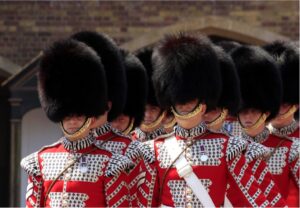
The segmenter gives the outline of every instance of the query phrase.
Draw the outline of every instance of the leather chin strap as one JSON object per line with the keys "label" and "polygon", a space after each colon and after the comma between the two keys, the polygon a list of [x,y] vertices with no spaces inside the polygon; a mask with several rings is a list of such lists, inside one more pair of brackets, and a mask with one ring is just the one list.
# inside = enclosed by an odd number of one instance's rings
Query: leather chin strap
{"label": "leather chin strap", "polygon": [[146,130],[150,131],[161,124],[162,121],[165,116],[165,112],[162,112],[160,116],[153,122],[149,124],[146,124],[142,123],[141,125],[141,129],[142,128]]}
{"label": "leather chin strap", "polygon": [[75,132],[71,134],[66,131],[63,126],[62,121],[60,124],[62,130],[65,136],[69,139],[80,138],[82,134],[84,134],[89,128],[91,124],[92,119],[91,118],[87,118],[83,125]]}
{"label": "leather chin strap", "polygon": [[262,123],[266,121],[267,117],[266,113],[263,113],[260,117],[256,122],[255,124],[250,127],[247,128],[243,126],[241,122],[239,116],[238,118],[239,122],[241,125],[243,130],[247,133],[250,131],[252,131],[258,128]]}
{"label": "leather chin strap", "polygon": [[202,104],[198,104],[193,111],[187,114],[183,115],[182,115],[178,113],[177,112],[173,106],[172,105],[171,110],[176,118],[184,120],[187,120],[196,116],[202,111],[203,107],[203,105]]}
{"label": "leather chin strap", "polygon": [[220,114],[216,119],[211,122],[207,123],[207,127],[210,128],[211,128],[223,122],[228,114],[228,110],[223,108],[221,113]]}

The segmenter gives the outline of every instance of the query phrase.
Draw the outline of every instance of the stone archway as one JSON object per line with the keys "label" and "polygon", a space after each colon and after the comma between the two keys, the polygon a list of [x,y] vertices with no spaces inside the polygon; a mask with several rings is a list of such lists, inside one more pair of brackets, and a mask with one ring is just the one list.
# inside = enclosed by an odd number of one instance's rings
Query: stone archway
{"label": "stone archway", "polygon": [[175,33],[179,31],[194,32],[200,32],[207,35],[213,35],[225,38],[230,39],[249,44],[262,45],[271,42],[275,40],[284,40],[288,41],[289,38],[273,32],[262,29],[264,28],[253,27],[249,25],[242,22],[218,16],[209,16],[198,18],[186,19],[173,25],[167,26],[160,29],[154,30],[152,32],[125,43],[121,45],[121,47],[130,51],[135,51],[146,46],[151,45],[155,43],[161,39],[165,34],[171,33]]}

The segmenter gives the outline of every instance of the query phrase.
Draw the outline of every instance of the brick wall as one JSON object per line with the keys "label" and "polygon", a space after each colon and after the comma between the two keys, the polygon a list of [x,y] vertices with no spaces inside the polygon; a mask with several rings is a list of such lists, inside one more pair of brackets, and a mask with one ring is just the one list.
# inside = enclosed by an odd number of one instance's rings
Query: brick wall
{"label": "brick wall", "polygon": [[142,1],[128,2],[98,2],[94,1],[86,2],[39,2],[35,1],[31,2],[16,2],[0,1],[0,56],[4,56],[17,64],[21,65],[25,64],[38,54],[39,51],[54,40],[64,37],[81,30],[95,30],[109,34],[119,43],[123,43],[141,35],[188,18],[200,18],[207,15],[214,15],[241,21],[252,26],[261,27],[272,32],[287,36],[294,40],[298,40],[299,32],[299,5],[298,1],[249,1],[242,0],[238,1],[219,1],[167,2],[146,2]]}

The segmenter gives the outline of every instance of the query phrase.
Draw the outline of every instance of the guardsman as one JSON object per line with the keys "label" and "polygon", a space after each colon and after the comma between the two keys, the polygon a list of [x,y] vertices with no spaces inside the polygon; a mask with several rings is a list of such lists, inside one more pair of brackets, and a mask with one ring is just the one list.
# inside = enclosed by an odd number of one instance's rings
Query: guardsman
{"label": "guardsman", "polygon": [[101,59],[96,52],[85,44],[69,39],[56,42],[49,47],[42,56],[38,74],[38,91],[41,104],[49,119],[54,122],[60,123],[64,136],[55,143],[44,147],[23,159],[21,163],[22,168],[28,173],[29,177],[25,204],[29,207],[104,207],[108,206],[121,207],[126,207],[130,205],[126,180],[126,171],[133,163],[127,157],[104,150],[101,144],[97,143],[91,127],[99,117],[105,122],[108,109],[107,88],[104,68]]}
{"label": "guardsman", "polygon": [[165,117],[164,109],[161,108],[158,103],[155,95],[153,83],[151,77],[152,77],[153,69],[151,58],[152,58],[152,53],[153,49],[148,47],[149,48],[144,48],[138,51],[137,51],[136,55],[142,63],[147,71],[148,79],[148,93],[143,121],[142,121],[141,125],[132,132],[132,138],[136,140],[143,141],[141,142],[152,140],[161,135],[164,134],[164,129],[162,125],[162,122]]}
{"label": "guardsman", "polygon": [[115,119],[111,122],[113,127],[123,133],[123,134],[128,136],[136,127],[140,126],[141,122],[143,121],[145,109],[148,90],[148,79],[147,75],[146,70],[143,65],[138,58],[131,53],[122,49],[121,51],[124,62],[126,74],[127,82],[127,97],[125,107],[122,114]]}
{"label": "guardsman", "polygon": [[[289,139],[283,138],[270,134],[269,130],[265,127],[267,123],[276,117],[280,107],[282,96],[282,84],[279,70],[276,61],[265,51],[259,47],[251,46],[243,46],[233,51],[232,56],[238,71],[241,85],[242,105],[238,115],[241,124],[243,128],[243,132],[242,137],[250,142],[259,143],[267,147],[271,150],[269,156],[265,159],[268,165],[269,170],[275,183],[279,189],[282,196],[286,201],[289,192],[289,184],[290,180],[298,181],[299,176],[295,175],[299,170],[299,143],[290,141]],[[271,201],[271,206],[275,206],[274,205]],[[280,199],[279,195],[276,199]]]}
{"label": "guardsman", "polygon": [[214,108],[219,98],[221,90],[221,81],[218,58],[211,42],[207,38],[180,33],[166,36],[153,51],[153,61],[154,70],[152,78],[157,97],[161,106],[166,109],[171,108],[177,122],[173,135],[159,137],[147,143],[153,151],[156,160],[150,164],[156,172],[153,172],[152,177],[145,178],[145,182],[138,187],[138,194],[141,205],[148,206],[177,207],[218,207],[224,205],[227,186],[235,186],[237,195],[241,196],[239,204],[234,205],[266,207],[270,204],[260,189],[252,174],[247,168],[247,164],[242,152],[246,147],[246,143],[240,139],[208,131],[203,119],[206,110]]}
{"label": "guardsman", "polygon": [[[240,124],[236,115],[230,114],[228,114],[224,123],[223,124],[225,130],[231,134],[235,136],[240,136],[242,133],[242,128]],[[218,46],[222,47],[225,52],[230,55],[231,52],[235,49],[241,46],[241,44],[237,42],[233,41],[221,41],[215,44],[219,45]]]}
{"label": "guardsman", "polygon": [[[218,56],[219,61],[222,80],[222,86],[221,95],[219,100],[217,104],[217,108],[209,110],[207,112],[204,116],[209,130],[216,133],[222,133],[229,136],[232,136],[231,132],[223,124],[226,119],[227,113],[235,117],[236,117],[238,111],[240,106],[241,97],[240,88],[240,84],[236,68],[233,61],[230,56],[223,51],[220,47],[215,46],[214,48]],[[245,153],[246,160],[249,168],[255,177],[260,186],[261,191],[262,190],[269,202],[272,202],[272,206],[280,207],[284,207],[286,203],[283,199],[278,188],[274,183],[272,176],[268,170],[267,163],[263,160],[267,157],[270,150],[266,147],[258,143],[247,141],[248,145],[244,153]],[[236,188],[232,186],[228,188],[227,193],[228,198],[234,198],[230,194],[236,195],[234,188]],[[238,199],[235,195],[234,199]]]}
{"label": "guardsman", "polygon": [[[297,112],[299,109],[299,48],[292,44],[292,43],[276,41],[272,43],[265,46],[264,47],[275,59],[278,62],[280,71],[283,88],[283,97],[280,108],[279,113],[271,122],[271,133],[276,135],[280,137],[285,137],[294,140],[294,139],[299,140],[299,122],[295,119],[299,116]],[[288,206],[293,207],[299,207],[299,184],[295,183],[295,181],[291,179],[289,189],[289,195],[287,201]]]}
{"label": "guardsman", "polygon": [[[104,34],[90,31],[83,31],[73,35],[72,38],[82,42],[94,49],[101,58],[105,72],[108,89],[108,100],[110,109],[107,115],[107,121],[103,126],[103,121],[101,118],[97,119],[95,125],[93,125],[95,135],[98,144],[102,144],[102,147],[113,153],[124,155],[134,162],[134,169],[135,171],[139,163],[145,159],[151,162],[153,158],[149,157],[149,148],[138,141],[133,141],[130,136],[125,135],[111,127],[111,122],[124,112],[124,108],[126,103],[127,85],[126,74],[124,62],[120,49],[111,38]],[[130,191],[130,200],[133,206],[136,199],[136,179],[135,178],[131,180],[132,177],[140,177],[131,173],[131,177],[127,177],[128,181],[128,188]]]}

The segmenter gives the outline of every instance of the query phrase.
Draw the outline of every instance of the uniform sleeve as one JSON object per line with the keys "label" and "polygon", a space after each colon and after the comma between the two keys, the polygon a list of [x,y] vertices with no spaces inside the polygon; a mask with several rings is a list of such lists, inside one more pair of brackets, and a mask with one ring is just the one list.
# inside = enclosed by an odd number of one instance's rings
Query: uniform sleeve
{"label": "uniform sleeve", "polygon": [[247,143],[240,138],[235,138],[231,137],[233,138],[229,138],[228,144],[226,152],[227,157],[228,177],[228,185],[227,196],[229,200],[234,207],[264,207],[269,206],[269,201],[267,200],[259,186],[259,185],[254,176],[249,168],[245,157],[241,152],[246,149]]}
{"label": "uniform sleeve", "polygon": [[159,184],[158,173],[156,167],[155,156],[154,141],[150,141],[146,143],[145,143],[150,149],[152,154],[148,156],[154,159],[150,160],[145,160],[141,163],[140,170],[140,174],[139,181],[137,184],[137,203],[138,207],[156,207],[160,205],[159,198]]}
{"label": "uniform sleeve", "polygon": [[269,156],[271,152],[269,148],[262,145],[258,143],[253,142],[248,144],[247,149],[245,154],[246,160],[248,164],[248,167],[257,181],[262,191],[267,199],[270,203],[271,206],[276,207],[282,207],[286,206],[286,203],[284,199],[280,193],[279,189],[273,180],[272,176],[265,161],[263,159],[268,157]]}
{"label": "uniform sleeve", "polygon": [[130,172],[128,179],[128,183],[131,199],[130,198],[133,207],[137,207],[139,203],[139,200],[137,196],[138,188],[139,185],[145,181],[145,177],[146,173],[145,164],[149,164],[153,163],[154,159],[154,157],[153,153],[148,145],[143,143],[139,141],[132,141],[128,147],[126,151],[125,156],[132,160],[134,163],[134,167]]}
{"label": "uniform sleeve", "polygon": [[29,177],[28,178],[28,182],[26,194],[25,198],[26,200],[26,207],[43,207],[43,204],[44,198],[42,194],[43,192],[43,181],[38,161],[38,153],[36,152],[24,158],[21,162],[21,167],[25,170]]}
{"label": "uniform sleeve", "polygon": [[106,205],[109,207],[129,207],[131,206],[130,199],[130,195],[128,186],[127,181],[128,176],[127,172],[132,168],[133,162],[129,159],[126,157],[122,155],[114,154],[110,159],[107,166],[105,173],[106,178],[105,179],[105,189]]}
{"label": "uniform sleeve", "polygon": [[286,206],[286,203],[284,199],[280,193],[279,189],[273,180],[271,173],[269,171],[267,164],[261,159],[257,159],[255,160],[254,160],[248,164],[249,168],[257,181],[260,188],[269,202],[272,207],[282,207]]}
{"label": "uniform sleeve", "polygon": [[288,160],[289,164],[290,171],[292,176],[294,180],[298,186],[298,187],[300,186],[299,177],[299,172],[300,162],[299,158],[300,150],[300,141],[294,140],[291,147]]}

